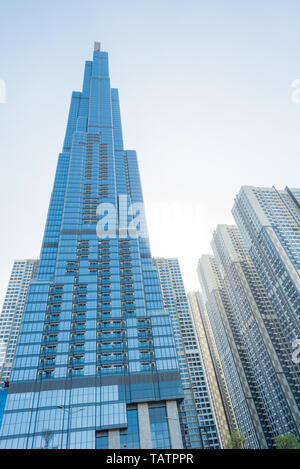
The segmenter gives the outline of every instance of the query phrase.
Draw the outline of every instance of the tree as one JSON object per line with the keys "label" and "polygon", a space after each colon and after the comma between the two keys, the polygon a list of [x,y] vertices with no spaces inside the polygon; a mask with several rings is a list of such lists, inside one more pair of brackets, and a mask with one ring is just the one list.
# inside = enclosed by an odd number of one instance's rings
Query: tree
{"label": "tree", "polygon": [[298,438],[298,437],[293,434],[284,434],[280,435],[275,438],[276,448],[279,449],[300,449],[300,442]]}
{"label": "tree", "polygon": [[49,430],[45,430],[42,432],[42,436],[44,440],[45,444],[44,449],[48,449],[49,447],[50,440],[52,439],[53,435],[53,431]]}
{"label": "tree", "polygon": [[228,441],[225,446],[225,449],[244,449],[245,445],[245,439],[244,435],[237,430],[235,430],[230,434],[230,438]]}

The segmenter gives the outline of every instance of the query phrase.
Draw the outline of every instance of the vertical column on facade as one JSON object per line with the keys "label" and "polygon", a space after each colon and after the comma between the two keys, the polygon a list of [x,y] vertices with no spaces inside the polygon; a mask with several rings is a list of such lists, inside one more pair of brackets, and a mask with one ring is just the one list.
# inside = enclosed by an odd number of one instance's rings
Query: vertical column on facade
{"label": "vertical column on facade", "polygon": [[177,404],[176,400],[168,400],[170,401],[166,401],[166,408],[168,421],[169,425],[169,429],[171,444],[172,449],[181,449],[183,448],[183,444],[180,425],[178,411]]}
{"label": "vertical column on facade", "polygon": [[120,449],[120,430],[118,429],[108,430],[108,448],[111,449]]}
{"label": "vertical column on facade", "polygon": [[151,449],[152,447],[152,442],[150,426],[148,403],[138,403],[137,407],[138,413],[139,430],[140,436],[140,447],[143,449]]}

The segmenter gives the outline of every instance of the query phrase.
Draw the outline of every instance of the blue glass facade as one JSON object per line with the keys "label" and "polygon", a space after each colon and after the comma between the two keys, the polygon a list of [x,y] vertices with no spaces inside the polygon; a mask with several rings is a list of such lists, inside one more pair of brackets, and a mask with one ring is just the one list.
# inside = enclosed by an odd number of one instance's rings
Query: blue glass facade
{"label": "blue glass facade", "polygon": [[8,389],[7,388],[5,389],[0,389],[0,427],[1,429],[2,420],[4,412],[6,400],[7,398]]}
{"label": "blue glass facade", "polygon": [[139,428],[138,417],[138,412],[136,408],[127,408],[127,429],[121,430],[120,435],[120,447],[125,449],[126,448],[140,448]]}
{"label": "blue glass facade", "polygon": [[127,231],[124,220],[128,214],[128,224],[133,225],[139,213],[134,205],[143,206],[143,200],[136,153],[123,148],[118,92],[110,86],[107,52],[102,52],[96,45],[92,61],[86,61],[82,92],[73,92],[63,150],[59,157],[37,274],[29,289],[20,331],[0,438],[0,448],[83,448],[118,447],[125,444],[129,447],[137,447],[140,443],[131,430],[136,424],[136,416],[130,405],[144,402],[158,402],[164,406],[168,400],[179,400],[183,397],[169,313],[163,308],[158,275],[152,261],[148,239],[140,224],[135,230]]}
{"label": "blue glass facade", "polygon": [[167,449],[171,448],[170,436],[169,431],[169,423],[167,419],[167,415],[165,406],[160,406],[158,407],[151,407],[149,410],[150,424],[152,440],[154,449],[161,448]]}

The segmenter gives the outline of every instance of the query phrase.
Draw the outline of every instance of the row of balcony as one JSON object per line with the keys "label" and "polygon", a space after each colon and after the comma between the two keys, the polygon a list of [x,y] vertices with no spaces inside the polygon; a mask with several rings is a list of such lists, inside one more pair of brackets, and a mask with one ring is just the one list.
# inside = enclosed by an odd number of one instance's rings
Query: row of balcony
{"label": "row of balcony", "polygon": [[[100,313],[97,319],[97,330],[104,329],[123,329],[127,328],[125,320],[117,321],[107,321],[106,317],[104,321]],[[57,315],[56,315],[46,318],[45,322],[46,330],[50,330],[55,329],[59,326],[60,322],[60,317]],[[77,328],[81,326],[85,326],[86,322],[86,314],[79,314],[71,318],[72,329]],[[138,320],[137,325],[139,332],[144,332],[139,329],[143,328],[150,333],[150,322]]]}
{"label": "row of balcony", "polygon": [[[57,324],[55,327],[49,326],[44,332],[44,336],[42,342],[44,344],[49,343],[53,343],[58,341],[58,334],[55,333],[59,331],[59,327]],[[104,334],[106,333],[98,333],[97,340],[106,341],[119,340],[123,340],[126,338],[125,329],[122,331]],[[70,338],[70,342],[76,342],[85,340],[84,335],[85,329],[85,325],[81,325],[83,326],[71,329],[71,333],[74,332],[78,332],[79,334],[71,336]],[[151,331],[142,331],[137,333],[137,338],[144,339],[151,339],[152,337]]]}
{"label": "row of balcony", "polygon": [[[127,340],[122,340],[124,341],[119,341],[111,344],[110,342],[106,343],[97,343],[98,347],[100,347],[102,351],[108,351],[106,352],[127,349]],[[56,347],[54,347],[57,343],[57,337],[51,338],[42,342],[42,346],[45,348],[41,350],[41,355],[56,355]],[[81,341],[80,338],[75,338],[70,341],[71,346],[70,350],[73,354],[77,353],[84,352],[85,348],[84,347],[84,340]],[[139,342],[139,349],[153,349],[153,344],[151,340]],[[50,347],[47,348],[48,344]]]}
{"label": "row of balcony", "polygon": [[[98,356],[96,363],[97,365],[106,364],[112,364],[119,363],[128,364],[128,356],[125,354],[121,354],[119,355],[106,355]],[[42,360],[39,364],[39,369],[41,370],[52,369],[55,365],[55,357],[50,359]],[[68,365],[74,367],[84,365],[85,361],[83,356],[79,358],[71,358]],[[150,354],[144,355],[140,357],[140,361],[142,366],[146,366],[152,363],[151,360],[153,360],[153,355]]]}

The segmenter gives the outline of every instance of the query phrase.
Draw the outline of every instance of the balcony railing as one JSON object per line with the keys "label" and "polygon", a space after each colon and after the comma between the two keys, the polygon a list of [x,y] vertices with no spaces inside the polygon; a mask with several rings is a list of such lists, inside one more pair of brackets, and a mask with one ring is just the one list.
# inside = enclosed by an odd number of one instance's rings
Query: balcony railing
{"label": "balcony railing", "polygon": [[84,370],[82,369],[77,370],[75,369],[69,369],[69,375],[73,377],[83,376],[84,374]]}
{"label": "balcony railing", "polygon": [[103,368],[98,369],[98,372],[102,375],[120,374],[127,372],[127,368],[123,367],[119,366],[121,367],[111,367]]}
{"label": "balcony railing", "polygon": [[125,338],[125,334],[118,333],[120,334],[114,333],[116,334],[102,334],[97,337],[102,341],[120,340],[124,339]]}
{"label": "balcony railing", "polygon": [[55,356],[56,354],[56,347],[55,350],[42,350],[40,354],[41,357],[46,356]]}
{"label": "balcony railing", "polygon": [[48,361],[40,362],[38,367],[40,368],[38,369],[47,369],[52,367],[55,366],[55,360],[46,360]]}
{"label": "balcony railing", "polygon": [[139,349],[151,349],[153,347],[152,344],[153,343],[147,342],[142,342],[144,343],[139,343]]}
{"label": "balcony railing", "polygon": [[72,347],[70,350],[70,353],[75,354],[84,352],[85,350],[84,346],[80,346],[76,347]]}
{"label": "balcony railing", "polygon": [[121,323],[122,324],[112,324],[114,323],[108,324],[102,323],[98,323],[97,328],[99,330],[116,330],[116,329],[120,330],[124,330],[126,327],[125,325]]}
{"label": "balcony railing", "polygon": [[45,344],[56,343],[58,338],[56,337],[58,336],[51,337],[52,336],[48,337],[44,337],[42,340],[42,343]]}
{"label": "balcony railing", "polygon": [[121,351],[125,349],[123,348],[126,348],[125,344],[115,344],[114,346],[108,345],[104,345],[104,344],[100,346],[101,353],[102,352],[108,352]]}
{"label": "balcony railing", "polygon": [[114,363],[127,362],[127,357],[123,355],[119,356],[111,356],[105,357],[107,356],[100,356],[102,357],[97,360],[98,365],[99,364],[104,363]]}
{"label": "balcony railing", "polygon": [[76,325],[72,325],[72,332],[75,332],[84,331],[86,328],[85,324],[74,324]]}

